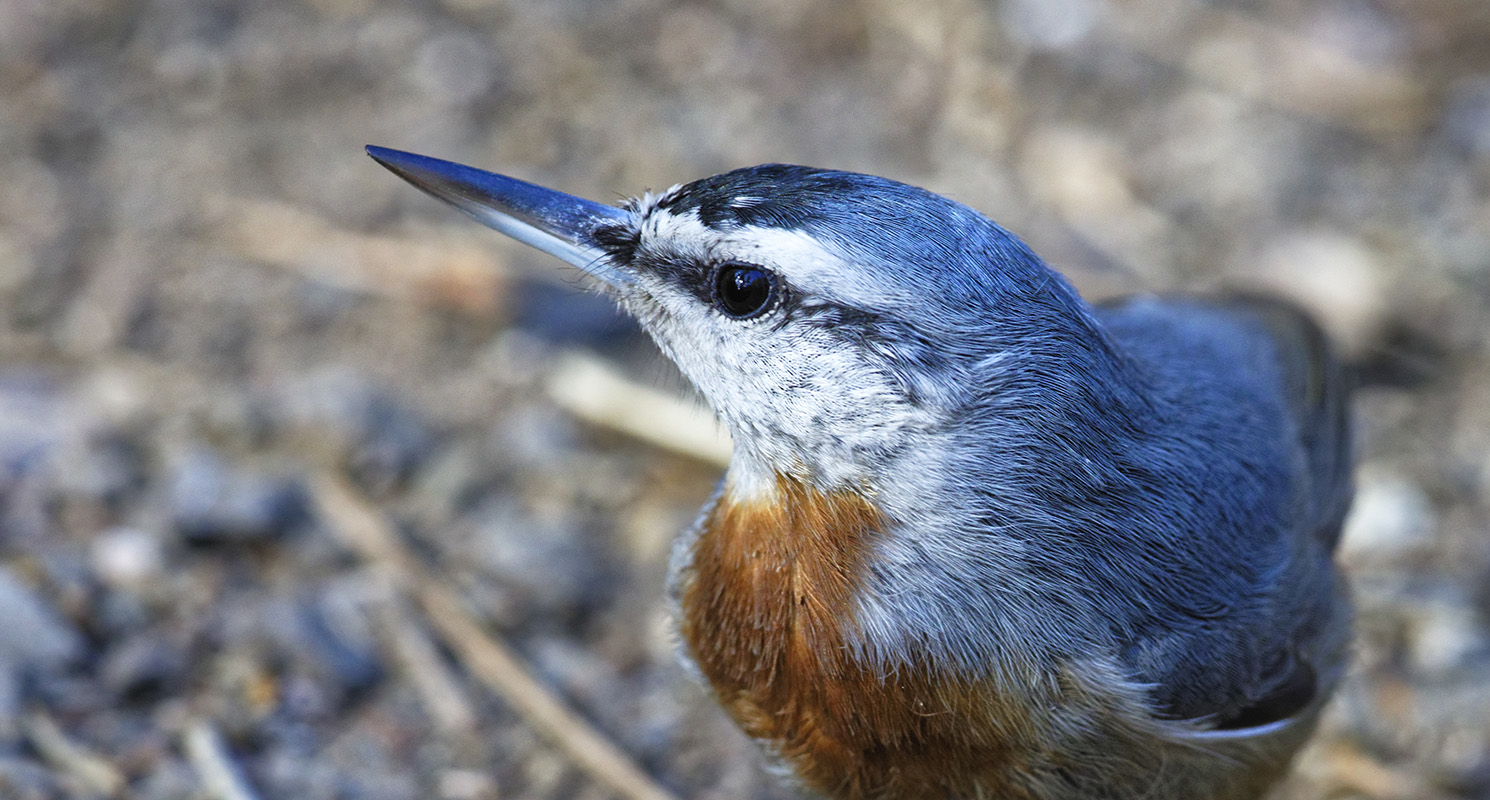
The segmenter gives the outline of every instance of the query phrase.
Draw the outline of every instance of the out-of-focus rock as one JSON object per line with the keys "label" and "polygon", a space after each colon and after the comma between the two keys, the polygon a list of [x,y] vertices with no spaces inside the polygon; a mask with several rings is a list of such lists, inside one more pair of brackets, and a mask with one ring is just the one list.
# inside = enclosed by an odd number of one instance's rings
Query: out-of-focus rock
{"label": "out-of-focus rock", "polygon": [[138,796],[159,800],[195,800],[200,797],[200,778],[187,764],[175,758],[161,758],[150,765],[149,771],[131,786]]}
{"label": "out-of-focus rock", "polygon": [[1447,99],[1443,117],[1443,134],[1454,144],[1465,149],[1478,158],[1490,157],[1490,73],[1465,79],[1453,87]]}
{"label": "out-of-focus rock", "polygon": [[17,756],[0,755],[0,794],[16,800],[51,800],[64,795],[63,788],[55,771],[44,766],[37,762]]}
{"label": "out-of-focus rock", "polygon": [[381,650],[367,606],[367,587],[360,581],[344,579],[328,583],[312,601],[302,605],[301,618],[303,628],[310,640],[316,643],[318,660],[335,679],[337,683],[355,690],[367,689],[382,678],[385,672]]}
{"label": "out-of-focus rock", "polygon": [[299,688],[299,704],[291,704],[305,713],[341,701],[343,692],[354,692],[368,688],[383,676],[384,669],[376,636],[356,584],[345,580],[328,584],[317,596],[288,599],[274,599],[259,606],[256,625],[284,656],[293,657],[305,675],[330,688],[332,695],[314,685],[302,684]]}
{"label": "out-of-focus rock", "polygon": [[1490,634],[1486,630],[1484,621],[1467,602],[1429,602],[1416,610],[1410,632],[1410,655],[1413,665],[1425,679],[1440,679],[1470,665],[1475,660],[1482,664],[1490,662]]}
{"label": "out-of-focus rock", "polygon": [[31,587],[20,580],[10,569],[0,566],[0,621],[0,661],[14,669],[33,670],[54,670],[82,654],[84,642],[76,629],[61,617],[51,605]]}
{"label": "out-of-focus rock", "polygon": [[495,800],[500,796],[497,785],[493,777],[484,771],[469,769],[448,769],[439,774],[437,791],[441,800]]}
{"label": "out-of-focus rock", "polygon": [[56,448],[65,432],[66,417],[65,398],[56,383],[45,373],[33,370],[0,369],[0,479],[33,469]]}
{"label": "out-of-focus rock", "polygon": [[1091,32],[1105,8],[1103,0],[1012,0],[999,5],[1001,17],[1009,34],[1017,40],[1041,49],[1062,49],[1076,44]]}
{"label": "out-of-focus rock", "polygon": [[383,395],[375,395],[367,405],[362,440],[351,456],[349,464],[352,473],[364,485],[375,490],[382,490],[401,482],[420,466],[433,450],[436,440],[415,412]]}
{"label": "out-of-focus rock", "polygon": [[[32,588],[23,582],[8,568],[0,565],[0,619],[5,621],[0,626],[0,750],[19,736],[17,724],[22,713],[28,684],[62,670],[65,665],[83,654],[85,643],[78,631],[60,616],[52,605]],[[0,787],[4,787],[4,775],[0,771]]]}
{"label": "out-of-focus rock", "polygon": [[136,528],[116,527],[102,532],[95,538],[90,549],[91,560],[94,571],[106,584],[122,587],[136,587],[160,574],[164,566],[161,542],[154,534]]}
{"label": "out-of-focus rock", "polygon": [[[570,613],[592,600],[604,589],[595,549],[579,535],[577,519],[542,519],[527,513],[510,501],[493,498],[470,515],[470,552],[481,569],[499,582],[502,592],[515,599],[531,612]],[[566,565],[561,569],[554,569],[555,564]]]}
{"label": "out-of-focus rock", "polygon": [[219,454],[203,447],[194,447],[177,459],[170,487],[172,517],[177,529],[188,542],[202,544],[248,542],[286,534],[310,518],[304,487],[292,479],[270,476],[231,467]]}
{"label": "out-of-focus rock", "polygon": [[1352,564],[1387,563],[1421,552],[1433,544],[1434,519],[1431,504],[1417,485],[1397,472],[1386,468],[1369,466],[1360,470],[1354,503],[1347,519],[1340,546],[1342,557]]}
{"label": "out-of-focus rock", "polygon": [[343,460],[363,485],[378,493],[400,483],[433,452],[436,441],[419,415],[371,383],[366,377],[352,370],[330,367],[290,380],[277,391],[273,411],[280,425],[301,445],[314,445],[328,457]]}
{"label": "out-of-focus rock", "polygon": [[92,435],[68,438],[49,462],[53,485],[58,493],[65,497],[98,504],[119,504],[144,484],[148,469],[142,444],[137,436],[117,431],[104,431]]}
{"label": "out-of-focus rock", "polygon": [[120,698],[131,699],[141,696],[168,696],[181,690],[181,682],[190,672],[189,656],[180,645],[169,637],[153,634],[145,634],[123,639],[119,645],[104,655],[99,670],[100,677],[107,688]]}
{"label": "out-of-focus rock", "polygon": [[1020,164],[1020,176],[1031,195],[1048,205],[1062,220],[1105,253],[1142,275],[1147,286],[1162,287],[1172,282],[1170,256],[1166,250],[1170,225],[1163,215],[1139,201],[1133,190],[1130,167],[1115,142],[1092,131],[1065,126],[1038,129],[1027,134]]}

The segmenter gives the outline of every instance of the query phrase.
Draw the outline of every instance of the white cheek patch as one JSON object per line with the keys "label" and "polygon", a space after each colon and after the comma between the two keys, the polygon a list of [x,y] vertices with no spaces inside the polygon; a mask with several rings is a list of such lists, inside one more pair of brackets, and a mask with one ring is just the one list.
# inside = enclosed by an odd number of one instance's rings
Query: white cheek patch
{"label": "white cheek patch", "polygon": [[[906,431],[928,424],[924,411],[913,406],[877,355],[819,327],[767,315],[753,320],[730,319],[668,276],[639,276],[640,292],[626,305],[729,427],[737,445],[731,473],[736,495],[747,496],[772,490],[776,473],[809,477],[822,488],[860,485],[865,479],[869,453],[883,453],[903,441]],[[737,260],[770,269],[803,295],[855,306],[883,307],[888,299],[877,282],[863,280],[863,270],[846,263],[834,249],[804,233],[751,225],[722,231],[703,225],[696,212],[677,214],[655,208],[645,215],[640,232],[640,253],[714,264]]]}

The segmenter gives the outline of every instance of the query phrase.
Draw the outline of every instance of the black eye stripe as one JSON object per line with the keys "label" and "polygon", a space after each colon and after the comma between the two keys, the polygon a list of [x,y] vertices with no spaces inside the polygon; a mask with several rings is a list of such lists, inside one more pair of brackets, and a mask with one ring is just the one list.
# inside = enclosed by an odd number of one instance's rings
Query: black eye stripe
{"label": "black eye stripe", "polygon": [[748,319],[761,315],[773,305],[780,292],[778,279],[771,271],[749,264],[732,263],[721,266],[716,272],[713,283],[714,290],[713,303],[724,314],[736,319]]}

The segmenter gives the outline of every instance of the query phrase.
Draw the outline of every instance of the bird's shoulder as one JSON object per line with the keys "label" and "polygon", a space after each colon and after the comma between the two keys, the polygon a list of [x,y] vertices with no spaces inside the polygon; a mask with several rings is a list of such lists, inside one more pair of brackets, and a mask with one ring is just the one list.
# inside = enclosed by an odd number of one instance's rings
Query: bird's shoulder
{"label": "bird's shoulder", "polygon": [[1115,299],[1098,304],[1098,314],[1120,338],[1135,349],[1166,349],[1171,364],[1176,353],[1210,368],[1197,380],[1210,380],[1218,393],[1240,401],[1238,387],[1280,407],[1285,425],[1279,431],[1298,458],[1293,482],[1300,506],[1295,521],[1328,549],[1333,549],[1352,494],[1352,448],[1349,408],[1352,378],[1322,328],[1303,309],[1281,298],[1247,293],[1228,293],[1211,296],[1141,296]]}

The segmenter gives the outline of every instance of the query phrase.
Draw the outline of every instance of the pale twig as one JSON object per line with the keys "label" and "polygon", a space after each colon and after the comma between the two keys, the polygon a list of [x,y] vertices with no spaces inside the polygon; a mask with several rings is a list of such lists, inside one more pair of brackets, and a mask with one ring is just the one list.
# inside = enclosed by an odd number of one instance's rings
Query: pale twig
{"label": "pale twig", "polygon": [[474,676],[505,698],[531,725],[566,753],[574,764],[619,796],[633,800],[674,800],[672,795],[654,782],[605,737],[569,709],[526,671],[517,657],[507,647],[487,634],[484,628],[467,613],[458,595],[409,554],[385,518],[360,498],[350,486],[335,476],[324,474],[313,479],[312,488],[318,512],[345,544],[388,572],[394,583],[412,593],[447,646]]}
{"label": "pale twig", "polygon": [[609,428],[657,446],[723,467],[729,463],[732,447],[729,438],[710,413],[700,405],[630,380],[597,359],[576,353],[563,355],[547,379],[545,389],[557,405],[587,422]]}
{"label": "pale twig", "polygon": [[386,643],[421,697],[436,727],[447,734],[465,734],[475,731],[478,722],[470,699],[459,682],[449,669],[423,628],[413,619],[402,593],[383,583],[386,590],[377,598],[375,616]]}
{"label": "pale twig", "polygon": [[183,745],[188,759],[198,773],[207,796],[219,800],[257,800],[257,795],[249,786],[229,754],[218,732],[207,720],[197,720],[188,727],[183,735]]}
{"label": "pale twig", "polygon": [[29,741],[42,758],[62,773],[73,776],[90,792],[111,797],[118,795],[125,788],[126,780],[122,772],[110,762],[68,739],[62,730],[50,716],[39,712],[26,715],[24,719],[25,732]]}

